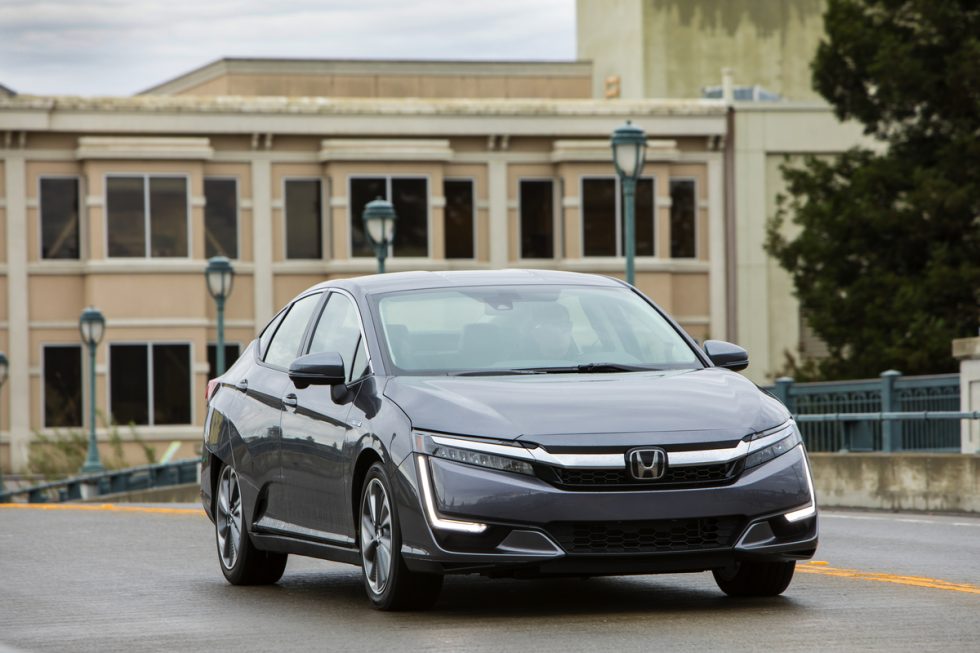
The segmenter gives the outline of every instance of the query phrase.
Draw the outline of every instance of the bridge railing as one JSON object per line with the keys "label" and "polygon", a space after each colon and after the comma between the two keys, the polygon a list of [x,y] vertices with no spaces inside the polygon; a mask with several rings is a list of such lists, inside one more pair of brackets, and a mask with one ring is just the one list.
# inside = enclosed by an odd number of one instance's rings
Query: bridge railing
{"label": "bridge railing", "polygon": [[192,458],[168,463],[156,464],[84,475],[67,479],[12,490],[8,489],[0,494],[0,503],[22,502],[33,503],[52,503],[84,499],[91,499],[103,495],[109,495],[199,482],[200,474],[200,458]]}
{"label": "bridge railing", "polygon": [[[789,377],[779,378],[769,389],[797,416],[822,415],[821,419],[810,420],[800,419],[800,430],[810,451],[960,451],[961,443],[959,418],[916,419],[912,414],[957,412],[960,407],[960,377],[956,374],[903,377],[900,372],[889,370],[881,374],[879,378],[837,382],[796,383]],[[826,416],[858,413],[909,413],[909,418],[873,419],[831,419]]]}

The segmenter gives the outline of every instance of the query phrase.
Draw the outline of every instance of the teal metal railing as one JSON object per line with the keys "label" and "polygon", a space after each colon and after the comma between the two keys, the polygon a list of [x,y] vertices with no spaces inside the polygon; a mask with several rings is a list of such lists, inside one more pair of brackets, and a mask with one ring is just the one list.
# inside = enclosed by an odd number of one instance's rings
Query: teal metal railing
{"label": "teal metal railing", "polygon": [[0,493],[0,503],[9,503],[18,501],[30,503],[52,503],[95,498],[101,496],[199,482],[199,457],[174,462],[150,465],[79,476],[63,480],[10,490]]}
{"label": "teal metal railing", "polygon": [[[800,429],[809,451],[961,451],[960,418],[941,418],[925,419],[911,414],[955,412],[960,408],[959,376],[955,374],[903,377],[900,372],[889,370],[881,374],[879,378],[839,382],[796,383],[789,377],[780,378],[769,388],[796,416],[821,415],[820,419],[800,420]],[[906,419],[891,418],[831,419],[835,414],[910,413]]]}

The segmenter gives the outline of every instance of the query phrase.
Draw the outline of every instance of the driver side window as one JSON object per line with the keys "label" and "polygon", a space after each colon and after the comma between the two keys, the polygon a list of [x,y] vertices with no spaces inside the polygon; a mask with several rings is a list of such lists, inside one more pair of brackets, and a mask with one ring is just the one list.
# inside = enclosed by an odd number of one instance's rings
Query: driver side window
{"label": "driver side window", "polygon": [[351,300],[342,294],[335,292],[330,295],[313,332],[308,353],[337,352],[341,354],[345,368],[345,377],[351,382],[367,373],[366,357],[364,353],[359,321],[356,307]]}

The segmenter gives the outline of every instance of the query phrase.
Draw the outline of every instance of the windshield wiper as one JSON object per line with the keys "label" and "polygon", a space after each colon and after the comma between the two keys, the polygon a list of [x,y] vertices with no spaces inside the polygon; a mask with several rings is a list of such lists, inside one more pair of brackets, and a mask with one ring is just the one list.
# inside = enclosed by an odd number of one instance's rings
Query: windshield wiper
{"label": "windshield wiper", "polygon": [[543,367],[531,368],[522,368],[522,372],[557,374],[564,373],[604,373],[627,372],[650,371],[662,371],[660,368],[649,366],[624,364],[605,362],[594,362],[572,366]]}
{"label": "windshield wiper", "polygon": [[458,372],[452,372],[447,375],[451,376],[491,376],[514,375],[519,375],[542,374],[547,372],[535,369],[486,369],[482,370],[470,370]]}

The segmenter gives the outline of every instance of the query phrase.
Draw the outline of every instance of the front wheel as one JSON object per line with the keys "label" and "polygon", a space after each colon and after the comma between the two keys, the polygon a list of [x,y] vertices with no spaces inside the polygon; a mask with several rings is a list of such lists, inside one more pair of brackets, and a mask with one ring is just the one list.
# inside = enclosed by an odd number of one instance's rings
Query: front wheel
{"label": "front wheel", "polygon": [[216,538],[220,566],[225,577],[232,585],[255,585],[272,584],[278,581],[283,574],[287,561],[287,554],[267,552],[255,548],[248,535],[244,522],[241,492],[238,475],[231,466],[225,466],[220,472],[214,509]]}
{"label": "front wheel", "polygon": [[721,590],[731,597],[760,597],[777,596],[787,589],[792,579],[795,568],[795,561],[782,562],[750,561],[743,561],[735,564],[734,569],[720,569],[712,570],[715,580]]}
{"label": "front wheel", "polygon": [[367,473],[361,493],[359,531],[363,581],[366,592],[374,607],[383,610],[423,610],[432,606],[438,598],[444,578],[440,575],[415,573],[408,569],[400,553],[401,539],[397,512],[391,492],[391,485],[383,466],[379,463],[374,463]]}

